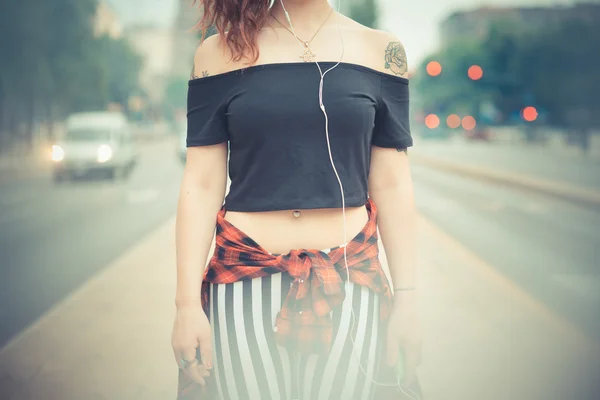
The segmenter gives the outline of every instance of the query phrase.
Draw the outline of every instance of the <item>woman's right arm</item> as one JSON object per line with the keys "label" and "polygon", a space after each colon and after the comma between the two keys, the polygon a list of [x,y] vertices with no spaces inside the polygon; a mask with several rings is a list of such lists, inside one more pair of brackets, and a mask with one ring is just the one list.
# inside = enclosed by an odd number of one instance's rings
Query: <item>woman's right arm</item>
{"label": "woman's right arm", "polygon": [[[203,386],[212,366],[212,341],[209,321],[203,310],[201,302],[201,285],[215,232],[217,215],[223,205],[227,182],[227,165],[228,151],[226,127],[221,125],[222,118],[213,118],[211,113],[216,111],[209,106],[217,103],[207,98],[212,93],[204,93],[206,86],[190,86],[188,93],[188,144],[186,162],[179,195],[176,223],[176,246],[177,282],[175,299],[176,309],[176,316],[173,330],[172,343],[177,363],[183,359],[191,361],[196,359],[196,351],[199,347],[202,365],[193,364],[184,369],[185,374]],[[220,42],[216,35],[203,41],[196,52],[191,79],[195,79],[195,71],[202,71],[202,76],[216,72],[221,64],[221,56]]]}
{"label": "woman's right arm", "polygon": [[180,190],[176,222],[176,258],[177,262],[176,315],[172,339],[172,344],[178,364],[182,358],[189,361],[194,360],[196,356],[196,347],[200,348],[202,366],[195,365],[185,369],[186,373],[197,382],[204,386],[204,378],[209,375],[208,371],[212,366],[212,352],[209,322],[201,306],[201,284],[216,226],[216,217],[223,204],[227,180],[226,170],[227,156],[227,142],[208,146],[189,147],[187,151],[187,159]]}
{"label": "woman's right arm", "polygon": [[216,225],[216,217],[223,204],[227,180],[226,172],[227,154],[227,142],[215,145],[194,147],[187,148],[187,159],[179,195],[176,224],[176,243],[177,277],[176,304],[178,308],[191,304],[196,304],[200,302],[200,287]]}

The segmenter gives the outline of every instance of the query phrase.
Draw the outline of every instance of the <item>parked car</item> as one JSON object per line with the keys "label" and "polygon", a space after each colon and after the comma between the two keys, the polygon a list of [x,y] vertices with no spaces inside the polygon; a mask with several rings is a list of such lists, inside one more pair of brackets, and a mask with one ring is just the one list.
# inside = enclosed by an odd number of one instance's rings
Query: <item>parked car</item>
{"label": "parked car", "polygon": [[127,178],[137,162],[138,152],[132,137],[127,119],[122,113],[114,112],[89,112],[73,114],[66,119],[66,134],[59,142],[52,146],[53,176],[56,182],[85,175],[91,172],[98,172],[105,173],[109,178],[113,179],[120,176]]}

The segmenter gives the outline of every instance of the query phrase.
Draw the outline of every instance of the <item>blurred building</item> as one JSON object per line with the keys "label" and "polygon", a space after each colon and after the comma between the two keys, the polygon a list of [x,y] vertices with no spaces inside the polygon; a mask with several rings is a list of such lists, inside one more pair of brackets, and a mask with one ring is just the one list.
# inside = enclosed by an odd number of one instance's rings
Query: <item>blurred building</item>
{"label": "blurred building", "polygon": [[177,77],[189,77],[195,52],[199,42],[198,32],[194,29],[201,17],[200,9],[196,6],[192,6],[192,0],[176,0],[180,3],[173,29],[173,46],[172,69],[172,74]]}
{"label": "blurred building", "polygon": [[140,84],[151,100],[156,103],[160,103],[163,98],[170,74],[173,51],[173,35],[171,29],[155,26],[148,26],[143,25],[132,27],[126,30],[125,34],[135,51],[143,57],[143,65],[140,74]]}
{"label": "blurred building", "polygon": [[94,19],[94,35],[97,36],[107,35],[114,39],[120,38],[122,35],[124,30],[123,25],[114,9],[105,1],[99,1]]}
{"label": "blurred building", "polygon": [[456,12],[443,21],[440,26],[440,35],[444,44],[471,38],[482,38],[487,34],[493,24],[500,23],[509,25],[516,34],[545,29],[558,24],[566,19],[571,19],[591,23],[600,21],[600,4],[585,3],[569,6],[518,8],[485,7],[470,11]]}

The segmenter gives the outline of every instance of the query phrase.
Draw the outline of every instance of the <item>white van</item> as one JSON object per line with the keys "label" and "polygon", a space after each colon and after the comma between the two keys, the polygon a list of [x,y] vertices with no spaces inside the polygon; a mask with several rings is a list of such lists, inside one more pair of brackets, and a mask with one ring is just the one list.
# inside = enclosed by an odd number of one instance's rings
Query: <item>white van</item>
{"label": "white van", "polygon": [[137,162],[138,153],[132,137],[128,121],[122,113],[116,112],[89,112],[73,114],[67,118],[64,137],[56,144],[52,146],[53,175],[56,182],[73,177],[81,176],[94,171],[99,171],[105,173],[112,179],[120,176],[127,177]]}

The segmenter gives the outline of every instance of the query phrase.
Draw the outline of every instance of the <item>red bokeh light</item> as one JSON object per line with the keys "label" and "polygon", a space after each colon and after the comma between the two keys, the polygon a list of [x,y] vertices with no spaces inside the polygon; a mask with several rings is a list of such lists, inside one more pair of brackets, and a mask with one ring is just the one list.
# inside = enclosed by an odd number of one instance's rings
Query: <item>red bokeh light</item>
{"label": "red bokeh light", "polygon": [[447,117],[446,122],[449,128],[453,128],[451,129],[457,128],[461,125],[461,121],[460,117],[456,114],[452,114]]}
{"label": "red bokeh light", "polygon": [[476,126],[476,121],[474,117],[470,116],[465,116],[462,120],[462,125],[463,129],[468,130],[468,131],[474,129]]}
{"label": "red bokeh light", "polygon": [[425,123],[428,128],[433,129],[438,127],[440,123],[439,117],[437,115],[433,114],[430,114],[425,117]]}
{"label": "red bokeh light", "polygon": [[522,116],[525,121],[531,122],[537,119],[538,115],[537,109],[536,108],[532,106],[527,106],[529,107],[525,107],[522,111]]}
{"label": "red bokeh light", "polygon": [[442,67],[440,63],[436,61],[432,61],[427,64],[426,68],[427,72],[430,76],[438,76],[442,71]]}
{"label": "red bokeh light", "polygon": [[472,65],[468,70],[468,74],[469,78],[473,80],[477,80],[481,79],[483,75],[483,71],[481,67],[478,65]]}

